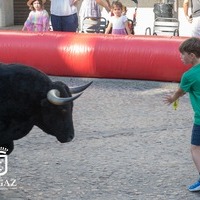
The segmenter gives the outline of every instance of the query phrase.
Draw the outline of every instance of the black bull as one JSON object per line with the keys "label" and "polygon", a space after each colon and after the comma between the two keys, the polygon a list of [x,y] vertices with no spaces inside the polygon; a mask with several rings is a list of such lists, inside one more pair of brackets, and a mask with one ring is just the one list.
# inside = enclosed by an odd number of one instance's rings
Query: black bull
{"label": "black bull", "polygon": [[[9,154],[14,150],[14,145],[13,141],[22,138],[30,132],[34,125],[38,126],[41,129],[48,134],[55,136],[61,143],[70,142],[74,136],[74,129],[72,115],[73,105],[73,101],[80,96],[82,91],[88,87],[92,82],[80,87],[69,88],[67,85],[62,82],[52,82],[50,78],[45,74],[33,68],[17,64],[0,64],[0,146],[8,149],[7,155]],[[74,96],[71,95],[76,93],[81,93]]]}

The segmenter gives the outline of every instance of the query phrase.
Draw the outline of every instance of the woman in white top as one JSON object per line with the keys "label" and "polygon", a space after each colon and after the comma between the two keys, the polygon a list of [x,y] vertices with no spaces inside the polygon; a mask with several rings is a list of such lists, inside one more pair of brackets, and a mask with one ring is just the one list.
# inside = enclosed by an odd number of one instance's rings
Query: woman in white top
{"label": "woman in white top", "polygon": [[78,23],[77,6],[76,8],[78,0],[50,0],[51,2],[50,13],[51,11],[51,21],[53,29],[53,31],[63,31],[72,32],[76,32],[78,27]]}

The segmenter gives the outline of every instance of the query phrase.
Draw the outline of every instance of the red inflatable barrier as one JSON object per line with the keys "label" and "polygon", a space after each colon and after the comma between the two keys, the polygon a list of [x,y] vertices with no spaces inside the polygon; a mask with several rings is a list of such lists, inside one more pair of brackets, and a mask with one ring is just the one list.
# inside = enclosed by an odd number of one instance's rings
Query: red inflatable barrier
{"label": "red inflatable barrier", "polygon": [[184,66],[180,59],[180,54],[178,50],[179,44],[187,38],[175,37],[141,36],[120,36],[114,35],[92,34],[73,33],[53,32],[39,33],[4,31],[0,31],[0,62],[9,63],[20,63],[34,67],[39,69],[50,75],[67,76],[95,77],[104,78],[138,79],[148,80],[169,81],[180,81],[180,78],[183,72],[187,70],[190,66]]}

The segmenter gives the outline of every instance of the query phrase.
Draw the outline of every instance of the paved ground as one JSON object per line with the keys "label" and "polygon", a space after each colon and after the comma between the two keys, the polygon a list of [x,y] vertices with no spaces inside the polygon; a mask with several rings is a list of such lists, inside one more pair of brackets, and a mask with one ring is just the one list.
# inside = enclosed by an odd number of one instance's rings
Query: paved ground
{"label": "paved ground", "polygon": [[[182,98],[180,105],[177,111],[173,110],[171,106],[164,105],[162,101],[164,95],[177,88],[177,83],[169,83],[129,80],[118,80],[92,79],[94,81],[92,86],[86,90],[82,96],[75,101],[74,110],[74,122],[76,133],[75,139],[71,143],[65,144],[61,144],[52,136],[48,136],[36,127],[24,138],[15,142],[15,151],[9,156],[8,167],[8,173],[0,178],[0,199],[3,200],[184,200],[196,200],[200,198],[200,193],[191,193],[187,191],[186,186],[196,180],[197,173],[190,157],[189,143],[192,121],[192,113],[187,95]],[[50,77],[55,80],[62,80],[71,86],[80,85],[90,81],[91,79],[81,78]],[[14,187],[12,187],[13,180],[15,180]],[[7,187],[2,187],[3,183]]]}
{"label": "paved ground", "polygon": [[14,30],[19,31],[17,30],[22,30],[23,25],[12,25],[14,26],[0,27],[0,30]]}

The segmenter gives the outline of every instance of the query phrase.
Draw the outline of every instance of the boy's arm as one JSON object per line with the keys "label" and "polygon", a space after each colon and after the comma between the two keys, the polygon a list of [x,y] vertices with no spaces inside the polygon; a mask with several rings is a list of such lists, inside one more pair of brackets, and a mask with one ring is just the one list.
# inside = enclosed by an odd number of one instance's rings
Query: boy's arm
{"label": "boy's arm", "polygon": [[180,87],[173,95],[169,95],[164,98],[164,102],[167,104],[171,104],[172,103],[184,95],[185,93]]}

